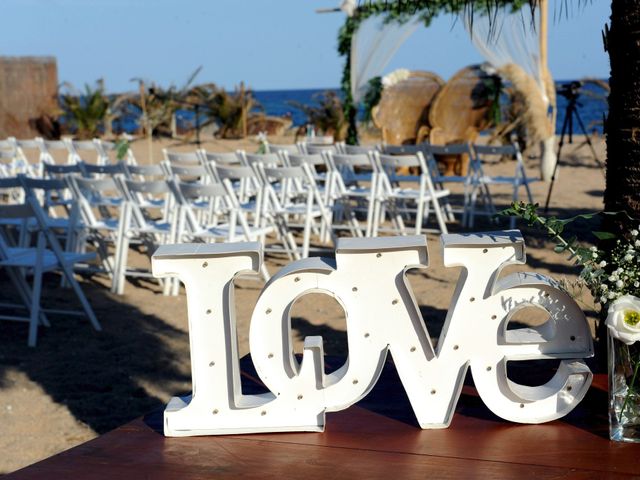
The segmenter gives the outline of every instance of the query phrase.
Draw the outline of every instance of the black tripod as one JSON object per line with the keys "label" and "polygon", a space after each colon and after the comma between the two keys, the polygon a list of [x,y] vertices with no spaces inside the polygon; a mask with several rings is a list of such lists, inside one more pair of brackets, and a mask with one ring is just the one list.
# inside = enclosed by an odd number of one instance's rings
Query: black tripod
{"label": "black tripod", "polygon": [[604,170],[604,165],[598,158],[597,154],[581,118],[577,107],[582,105],[577,101],[580,94],[581,82],[574,82],[564,86],[558,93],[568,99],[568,103],[565,110],[565,114],[558,149],[556,163],[553,172],[544,208],[545,215],[547,213],[557,172],[561,159],[561,153],[564,145],[565,135],[568,135],[568,143],[573,143],[573,134],[574,116],[581,131],[585,138],[585,142],[589,147],[598,166]]}

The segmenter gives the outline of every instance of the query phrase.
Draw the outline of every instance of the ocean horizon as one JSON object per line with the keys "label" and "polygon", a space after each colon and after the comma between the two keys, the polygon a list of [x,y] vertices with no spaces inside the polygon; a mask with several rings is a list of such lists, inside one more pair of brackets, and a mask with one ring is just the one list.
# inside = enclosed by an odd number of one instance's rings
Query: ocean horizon
{"label": "ocean horizon", "polygon": [[[334,92],[341,96],[341,91],[337,88],[315,89],[253,90],[254,97],[261,107],[253,110],[271,116],[291,116],[294,128],[308,122],[303,111],[294,105],[298,104],[309,106],[316,104],[318,96],[328,91]],[[588,133],[603,134],[603,121],[606,116],[607,110],[606,97],[602,98],[603,92],[593,84],[586,84],[580,90],[577,105],[578,112]],[[132,113],[114,122],[114,130],[131,133],[138,129],[139,114]],[[176,112],[178,126],[179,130],[187,130],[195,127],[195,115],[193,111],[181,109]],[[564,96],[557,94],[557,110],[556,133],[561,133],[568,101]],[[563,86],[572,82],[574,80],[556,81],[557,90],[561,90]],[[582,133],[578,122],[574,120],[573,133],[578,134]]]}

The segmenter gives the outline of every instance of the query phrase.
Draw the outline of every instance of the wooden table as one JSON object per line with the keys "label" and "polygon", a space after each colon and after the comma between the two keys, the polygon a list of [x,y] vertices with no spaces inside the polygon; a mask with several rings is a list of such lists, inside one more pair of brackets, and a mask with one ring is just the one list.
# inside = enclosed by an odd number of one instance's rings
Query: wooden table
{"label": "wooden table", "polygon": [[[608,441],[606,377],[598,374],[587,396],[577,409],[561,420],[541,425],[522,425],[506,422],[494,416],[484,405],[471,385],[465,385],[451,428],[441,430],[422,430],[417,427],[411,408],[393,366],[388,363],[376,388],[359,404],[341,412],[328,414],[325,433],[258,434],[210,437],[166,438],[161,433],[162,411],[158,410],[91,441],[7,476],[11,480],[66,478],[101,479],[206,479],[219,477],[332,479],[343,478],[383,478],[388,479],[431,478],[625,478],[640,477],[640,444],[615,443]],[[259,391],[251,363],[243,358],[242,367],[245,394]]]}

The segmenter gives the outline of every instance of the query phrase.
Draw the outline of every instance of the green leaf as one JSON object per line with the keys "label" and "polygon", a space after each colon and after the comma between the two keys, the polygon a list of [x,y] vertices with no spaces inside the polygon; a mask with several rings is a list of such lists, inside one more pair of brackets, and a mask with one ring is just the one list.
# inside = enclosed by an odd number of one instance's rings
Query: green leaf
{"label": "green leaf", "polygon": [[608,240],[617,238],[617,235],[614,234],[609,232],[597,231],[592,231],[593,234],[597,239],[602,240]]}

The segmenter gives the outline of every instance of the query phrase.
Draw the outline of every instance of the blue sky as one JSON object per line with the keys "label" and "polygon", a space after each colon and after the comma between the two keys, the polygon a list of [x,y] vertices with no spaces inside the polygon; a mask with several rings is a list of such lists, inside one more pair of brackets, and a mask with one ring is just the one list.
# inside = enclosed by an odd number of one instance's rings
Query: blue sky
{"label": "blue sky", "polygon": [[[203,67],[196,83],[213,82],[229,88],[243,80],[255,90],[338,87],[343,61],[336,53],[337,33],[344,19],[343,13],[316,15],[315,8],[336,6],[340,0],[2,0],[3,27],[0,31],[0,55],[51,55],[58,58],[59,81],[68,81],[78,86],[104,76],[108,91],[134,90],[133,77],[147,78],[166,86],[172,83],[179,85],[199,66]],[[558,0],[551,0],[550,49],[550,67],[555,79],[567,79],[585,76],[608,77],[608,58],[602,47],[601,31],[610,14],[610,1],[600,0],[579,8],[577,1],[569,2],[572,11],[568,19],[554,19],[554,4],[565,3]],[[398,52],[387,69],[403,68],[431,70],[446,78],[463,66],[481,61],[459,22],[447,16],[437,19],[429,29],[420,28]]]}

